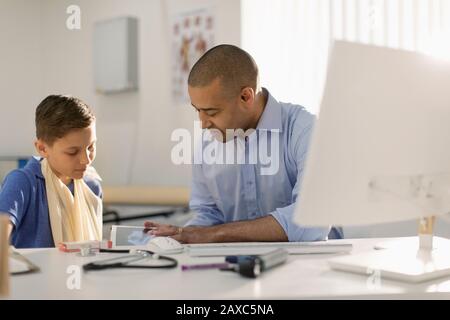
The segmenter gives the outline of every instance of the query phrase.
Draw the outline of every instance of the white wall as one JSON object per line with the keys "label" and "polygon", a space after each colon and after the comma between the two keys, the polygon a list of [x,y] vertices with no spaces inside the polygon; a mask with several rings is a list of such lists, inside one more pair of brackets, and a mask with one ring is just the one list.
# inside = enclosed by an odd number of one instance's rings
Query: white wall
{"label": "white wall", "polygon": [[[98,121],[98,153],[95,166],[104,179],[104,184],[165,185],[188,185],[190,178],[190,166],[174,166],[170,159],[170,151],[174,143],[169,140],[173,129],[181,127],[192,129],[196,114],[189,105],[183,106],[171,106],[170,87],[170,56],[168,15],[181,10],[191,10],[205,4],[214,6],[216,14],[216,43],[240,44],[240,0],[223,1],[217,0],[158,0],[78,0],[35,0],[7,1],[1,0],[0,16],[2,45],[12,41],[14,45],[5,57],[2,49],[0,56],[0,66],[6,66],[8,73],[13,74],[12,82],[4,73],[0,72],[0,88],[4,102],[1,108],[1,114],[10,119],[8,127],[0,127],[0,155],[31,152],[30,142],[34,136],[33,112],[38,102],[50,93],[66,93],[78,96],[94,108]],[[139,91],[103,96],[94,92],[93,71],[93,24],[97,21],[125,15],[139,17],[138,38]],[[81,30],[67,30],[66,25],[66,8],[73,3],[81,8]],[[12,33],[7,31],[12,23],[18,29]],[[15,105],[4,114],[5,105]],[[3,34],[11,38],[4,41]],[[12,66],[11,61],[20,68]]]}
{"label": "white wall", "polygon": [[[283,1],[265,0],[242,0],[242,47],[253,55],[259,66],[262,81],[277,99],[302,105],[314,114],[319,111],[326,71],[330,42],[335,39],[422,52],[448,58],[450,54],[450,0],[391,0],[387,1],[357,0],[287,0]],[[261,23],[261,21],[270,21],[270,23]]]}
{"label": "white wall", "polygon": [[0,156],[27,155],[33,152],[34,124],[34,110],[42,97],[42,53],[41,38],[42,34],[41,21],[41,5],[38,1],[20,0],[0,0],[0,112]]}

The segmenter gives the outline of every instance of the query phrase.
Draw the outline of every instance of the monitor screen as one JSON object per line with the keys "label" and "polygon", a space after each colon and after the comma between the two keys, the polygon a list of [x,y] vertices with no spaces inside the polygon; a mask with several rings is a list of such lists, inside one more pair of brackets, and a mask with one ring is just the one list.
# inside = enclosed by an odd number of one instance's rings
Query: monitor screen
{"label": "monitor screen", "polygon": [[336,41],[331,52],[326,81],[319,114],[312,134],[294,219],[297,224],[308,226],[321,226],[332,225],[351,226],[404,221],[432,215],[442,215],[450,212],[450,93],[450,63],[420,53],[340,41]]}

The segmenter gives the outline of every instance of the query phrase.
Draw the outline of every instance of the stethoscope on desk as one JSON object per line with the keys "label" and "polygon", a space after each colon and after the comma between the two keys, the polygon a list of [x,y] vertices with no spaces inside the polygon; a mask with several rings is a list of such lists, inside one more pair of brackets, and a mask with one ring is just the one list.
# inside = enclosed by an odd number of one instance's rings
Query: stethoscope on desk
{"label": "stethoscope on desk", "polygon": [[[159,268],[157,269],[168,268],[174,268],[178,265],[178,261],[173,258],[157,254],[151,251],[143,250],[137,250],[133,253],[128,250],[103,250],[103,249],[99,252],[116,253],[131,253],[127,255],[96,261],[83,265],[83,271],[89,271],[102,270],[112,268],[139,268],[152,269]],[[149,264],[145,265],[139,264],[133,264],[131,263],[142,262],[147,260],[151,258],[151,261],[164,261],[168,263],[162,264]]]}

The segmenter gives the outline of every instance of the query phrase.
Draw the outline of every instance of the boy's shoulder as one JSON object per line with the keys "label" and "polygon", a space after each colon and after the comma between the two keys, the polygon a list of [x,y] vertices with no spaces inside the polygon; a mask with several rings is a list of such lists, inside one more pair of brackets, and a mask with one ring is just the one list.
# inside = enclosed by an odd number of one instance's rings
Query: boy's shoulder
{"label": "boy's shoulder", "polygon": [[36,175],[32,172],[23,168],[15,169],[8,173],[1,184],[0,191],[3,200],[8,199],[21,199],[25,201],[35,196],[37,190],[36,185],[38,184]]}
{"label": "boy's shoulder", "polygon": [[23,168],[15,169],[8,173],[5,178],[4,182],[9,181],[7,182],[16,184],[20,185],[24,185],[22,184],[27,183],[35,184],[38,177],[42,177],[42,173],[40,168],[40,164],[38,158],[32,157]]}
{"label": "boy's shoulder", "polygon": [[102,197],[101,179],[100,178],[96,172],[94,173],[96,174],[88,174],[83,177],[84,182],[89,186],[89,187],[97,196]]}
{"label": "boy's shoulder", "polygon": [[13,185],[18,187],[21,189],[26,185],[32,185],[36,178],[32,174],[28,172],[23,169],[14,169],[7,174],[3,182],[3,185]]}

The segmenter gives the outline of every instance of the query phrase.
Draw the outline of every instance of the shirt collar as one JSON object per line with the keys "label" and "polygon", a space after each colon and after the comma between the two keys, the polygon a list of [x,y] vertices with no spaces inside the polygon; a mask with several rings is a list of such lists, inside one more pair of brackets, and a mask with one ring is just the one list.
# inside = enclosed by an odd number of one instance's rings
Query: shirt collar
{"label": "shirt collar", "polygon": [[41,162],[42,158],[40,157],[33,156],[28,162],[24,168],[25,170],[29,170],[30,171],[38,177],[44,179],[44,177],[42,173],[40,160]]}
{"label": "shirt collar", "polygon": [[257,126],[256,130],[277,130],[282,131],[281,108],[278,101],[273,97],[267,89],[263,88],[263,91],[267,93],[267,101],[263,112]]}

